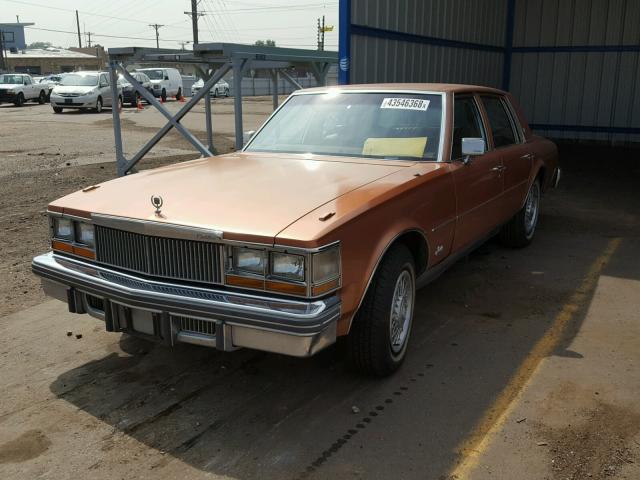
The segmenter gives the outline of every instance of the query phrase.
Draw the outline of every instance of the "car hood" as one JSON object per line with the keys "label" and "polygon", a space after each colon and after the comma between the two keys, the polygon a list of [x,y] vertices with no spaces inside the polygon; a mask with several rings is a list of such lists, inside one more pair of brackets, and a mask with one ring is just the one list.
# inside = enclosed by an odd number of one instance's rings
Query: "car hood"
{"label": "car hood", "polygon": [[58,85],[54,87],[53,93],[67,93],[86,94],[92,91],[98,87],[96,86],[68,86]]}
{"label": "car hood", "polygon": [[[51,208],[70,212],[77,210],[120,217],[219,230],[224,233],[225,238],[272,242],[278,233],[311,211],[347,193],[412,165],[412,162],[388,161],[288,154],[237,153],[187,162],[147,171],[103,183],[97,188],[77,192],[51,203]],[[162,196],[161,216],[156,215],[151,200],[151,196]]]}

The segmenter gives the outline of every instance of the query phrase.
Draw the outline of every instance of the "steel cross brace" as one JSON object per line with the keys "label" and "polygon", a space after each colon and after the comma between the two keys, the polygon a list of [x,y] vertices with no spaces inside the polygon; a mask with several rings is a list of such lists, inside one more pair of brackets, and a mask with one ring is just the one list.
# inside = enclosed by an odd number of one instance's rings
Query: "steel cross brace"
{"label": "steel cross brace", "polygon": [[117,74],[119,70],[131,84],[137,92],[166,117],[168,122],[128,161],[123,153],[121,129],[119,112],[117,108],[112,109],[113,118],[118,176],[126,175],[172,128],[176,128],[203,156],[212,156],[211,151],[183,126],[179,122],[232,67],[232,63],[226,63],[211,76],[205,83],[202,89],[194,96],[174,115],[164,107],[138,82],[127,72],[123,65],[117,62],[110,62],[110,68],[111,86],[113,98],[117,98]]}

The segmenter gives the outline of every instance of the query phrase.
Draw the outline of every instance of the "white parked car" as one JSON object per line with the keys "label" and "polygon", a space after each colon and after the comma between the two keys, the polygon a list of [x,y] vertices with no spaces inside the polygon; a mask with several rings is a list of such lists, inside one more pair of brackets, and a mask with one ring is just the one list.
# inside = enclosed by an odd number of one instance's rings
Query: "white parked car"
{"label": "white parked car", "polygon": [[149,78],[151,82],[154,96],[159,97],[164,101],[169,97],[175,96],[177,100],[181,99],[183,91],[183,86],[182,77],[179,71],[174,68],[145,68],[141,69],[137,69],[136,71],[145,73]]}
{"label": "white parked car", "polygon": [[29,74],[2,74],[0,77],[0,103],[12,103],[17,106],[21,106],[27,101],[34,100],[41,104],[46,103],[47,92],[43,85],[37,84]]}
{"label": "white parked car", "polygon": [[[211,89],[212,97],[219,97],[221,96],[228,97],[230,92],[230,88],[228,83],[224,79],[220,79]],[[204,85],[203,79],[200,79],[194,83],[192,87],[192,95],[194,95],[201,90]]]}
{"label": "white parked car", "polygon": [[[108,72],[86,71],[88,72],[78,72],[66,74],[61,80],[59,85],[55,86],[50,95],[50,103],[55,113],[60,113],[65,109],[92,109],[97,112],[100,113],[104,107],[111,107],[114,105],[111,90]],[[118,97],[115,102],[119,107],[122,103],[122,87],[118,84]]]}

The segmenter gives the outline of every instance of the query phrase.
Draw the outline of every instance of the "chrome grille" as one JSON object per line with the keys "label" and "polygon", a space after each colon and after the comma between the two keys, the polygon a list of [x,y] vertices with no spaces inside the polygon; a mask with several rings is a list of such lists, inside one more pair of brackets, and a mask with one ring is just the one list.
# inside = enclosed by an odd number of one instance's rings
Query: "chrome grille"
{"label": "chrome grille", "polygon": [[187,332],[196,333],[212,336],[215,336],[216,326],[215,322],[209,321],[193,318],[181,316],[172,316],[173,321],[178,323],[179,330]]}
{"label": "chrome grille", "polygon": [[100,226],[95,227],[97,261],[111,266],[158,277],[205,283],[221,283],[221,270],[223,259],[223,245],[189,240],[168,238],[144,235]]}

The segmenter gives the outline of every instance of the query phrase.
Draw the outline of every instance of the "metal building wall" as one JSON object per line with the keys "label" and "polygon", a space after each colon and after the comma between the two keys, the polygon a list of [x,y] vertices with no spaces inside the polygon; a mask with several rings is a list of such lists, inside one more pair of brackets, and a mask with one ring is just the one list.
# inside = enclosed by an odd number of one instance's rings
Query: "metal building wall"
{"label": "metal building wall", "polygon": [[[383,0],[343,0],[341,7],[341,35],[345,34],[349,37],[351,63],[342,60],[343,80],[348,76],[344,74],[344,67],[348,67],[350,75],[346,83],[423,82],[477,83],[501,87],[503,71],[503,50],[505,35],[506,4],[504,0]],[[347,15],[351,20],[345,23]]]}
{"label": "metal building wall", "polygon": [[530,121],[539,133],[553,137],[615,141],[640,141],[640,0],[515,0],[514,29],[510,89],[519,100]]}
{"label": "metal building wall", "polygon": [[533,128],[538,132],[549,137],[616,142],[640,142],[640,0],[340,0],[340,83],[412,82],[455,82],[495,86],[511,91],[520,102]]}

